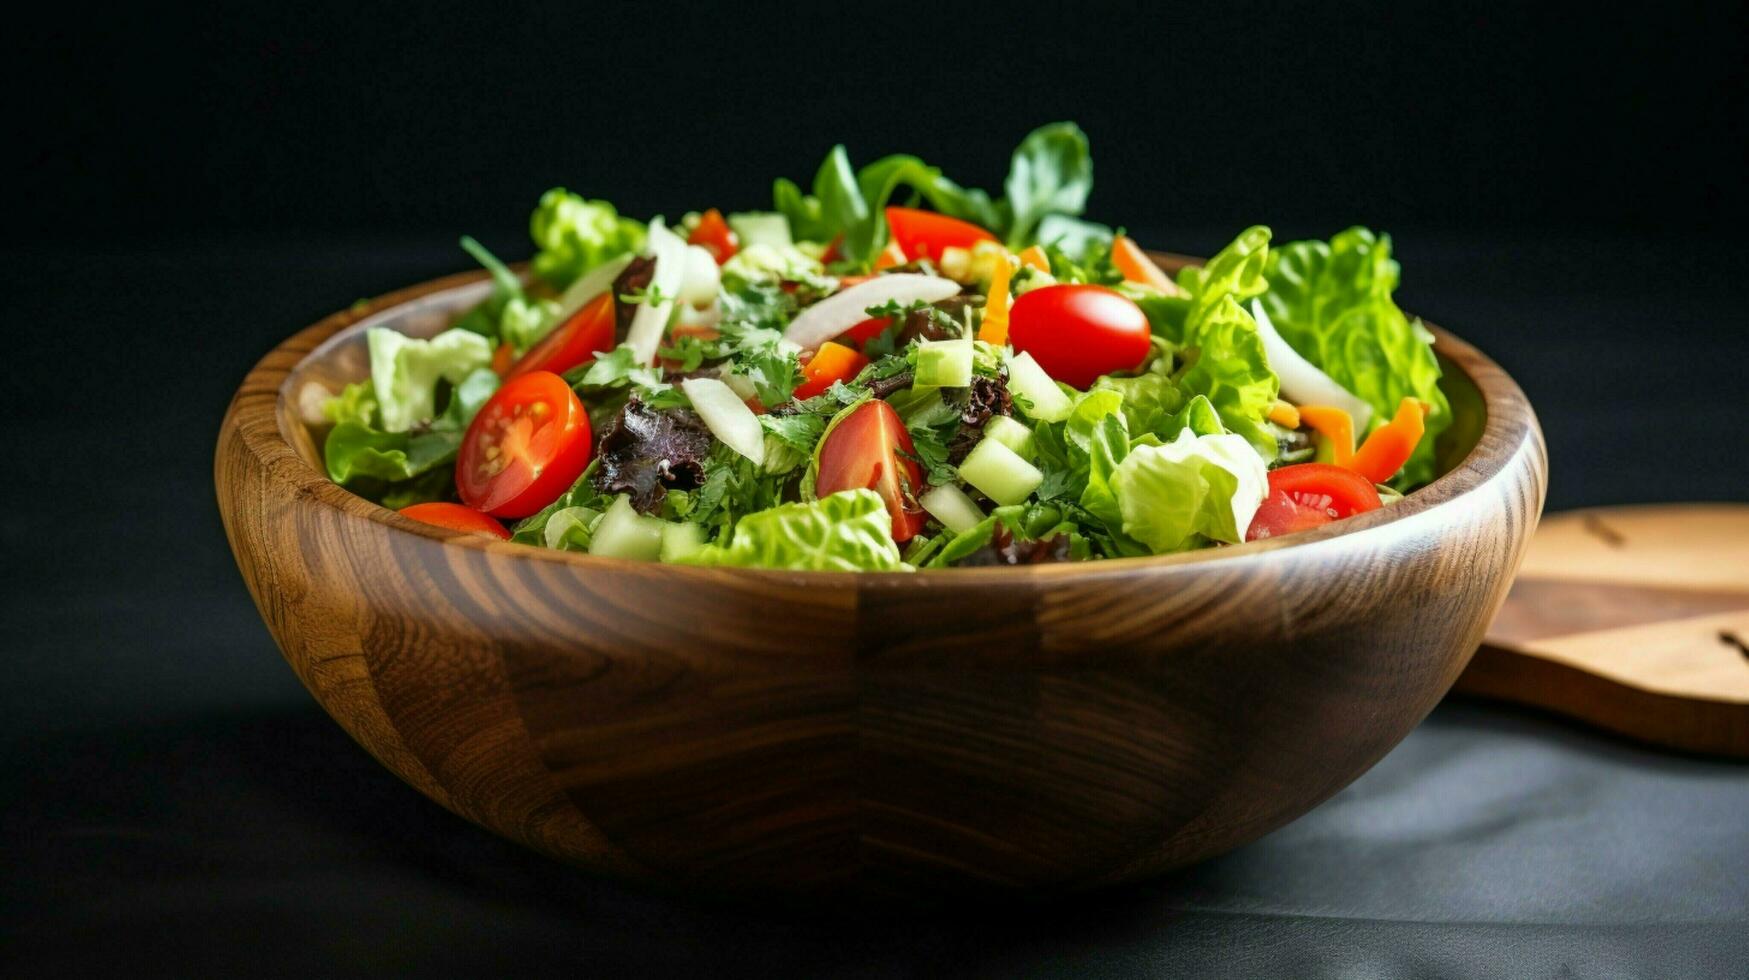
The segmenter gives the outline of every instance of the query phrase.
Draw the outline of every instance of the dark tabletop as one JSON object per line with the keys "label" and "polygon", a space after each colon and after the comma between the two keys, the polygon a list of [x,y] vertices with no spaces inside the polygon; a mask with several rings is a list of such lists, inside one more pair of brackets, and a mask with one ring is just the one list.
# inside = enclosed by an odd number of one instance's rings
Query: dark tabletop
{"label": "dark tabletop", "polygon": [[[1749,976],[1749,766],[1657,752],[1532,713],[1474,702],[1447,702],[1375,769],[1312,814],[1252,846],[1174,876],[1048,906],[877,913],[705,905],[626,888],[554,865],[450,816],[384,771],[322,714],[277,655],[228,554],[213,502],[209,458],[225,401],[250,364],[282,336],[355,299],[466,265],[445,240],[184,241],[148,246],[48,247],[0,255],[7,319],[3,424],[11,473],[0,518],[0,643],[7,672],[0,715],[0,974],[331,975],[381,971],[476,975],[945,974],[1222,977]],[[1397,229],[1406,307],[1447,325],[1494,355],[1524,384],[1550,437],[1552,509],[1618,502],[1746,499],[1743,369],[1749,350],[1740,284],[1749,249],[1691,237],[1455,237]],[[1221,244],[1215,232],[1138,228],[1143,240],[1195,253]]]}

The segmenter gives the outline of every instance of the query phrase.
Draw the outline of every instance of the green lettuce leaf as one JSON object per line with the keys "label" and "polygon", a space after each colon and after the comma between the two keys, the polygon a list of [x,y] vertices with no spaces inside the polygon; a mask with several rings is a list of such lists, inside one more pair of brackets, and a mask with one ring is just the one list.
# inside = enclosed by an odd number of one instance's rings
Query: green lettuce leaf
{"label": "green lettuce leaf", "polygon": [[1004,187],[1012,221],[1004,233],[1010,248],[1017,250],[1043,238],[1038,232],[1041,224],[1048,215],[1080,216],[1083,212],[1093,183],[1093,169],[1088,138],[1073,122],[1059,122],[1043,126],[1030,133],[1014,151]]}
{"label": "green lettuce leaf", "polygon": [[[323,444],[324,462],[331,480],[388,503],[388,499],[405,499],[408,503],[443,497],[448,489],[448,465],[454,460],[464,433],[481,406],[496,391],[500,379],[487,367],[474,371],[453,387],[444,413],[417,431],[388,432],[379,426],[379,412],[372,384],[354,383],[324,405],[324,413],[336,423]],[[425,477],[434,475],[443,479],[427,488]],[[418,487],[391,487],[419,480]]]}
{"label": "green lettuce leaf", "polygon": [[646,229],[644,224],[619,215],[609,202],[587,200],[560,187],[544,193],[530,219],[530,234],[538,250],[531,263],[534,274],[557,289],[563,289],[589,270],[610,259],[642,248]]}
{"label": "green lettuce leaf", "polygon": [[1340,232],[1328,242],[1310,241],[1285,244],[1270,254],[1267,267],[1269,290],[1261,295],[1265,310],[1283,338],[1303,356],[1372,407],[1376,424],[1391,419],[1403,397],[1415,397],[1433,406],[1426,419],[1426,434],[1403,470],[1398,482],[1408,488],[1433,478],[1435,437],[1452,423],[1450,403],[1437,384],[1441,373],[1432,346],[1433,336],[1417,321],[1411,321],[1391,299],[1399,279],[1399,265],[1391,256],[1391,239],[1359,227]]}
{"label": "green lettuce leaf", "polygon": [[925,568],[951,567],[990,543],[997,525],[1001,524],[1019,541],[1034,541],[1065,534],[1070,540],[1069,557],[1073,560],[1085,560],[1093,556],[1088,541],[1076,523],[1066,517],[1063,508],[1056,505],[1030,502],[1021,504],[998,507],[982,522],[960,534],[951,536],[928,555]]}
{"label": "green lettuce leaf", "polygon": [[1110,482],[1121,512],[1124,532],[1157,553],[1169,553],[1197,547],[1209,541],[1238,543],[1268,488],[1266,463],[1242,437],[1230,434],[1199,436],[1186,428],[1174,442],[1161,445],[1134,446],[1112,474]]}
{"label": "green lettuce leaf", "polygon": [[1186,367],[1177,380],[1185,394],[1205,397],[1219,415],[1226,428],[1245,437],[1268,460],[1277,453],[1276,441],[1263,422],[1277,396],[1280,382],[1269,366],[1266,353],[1253,317],[1239,305],[1234,294],[1228,293],[1207,313],[1193,313]]}
{"label": "green lettuce leaf", "polygon": [[687,559],[688,563],[710,566],[756,567],[791,570],[889,571],[906,569],[891,535],[891,517],[880,497],[868,489],[833,494],[812,502],[784,504],[742,517],[735,525],[727,545],[710,544]]}
{"label": "green lettuce leaf", "polygon": [[472,372],[488,366],[492,359],[492,346],[486,338],[468,330],[450,329],[428,340],[418,340],[387,328],[372,328],[367,331],[371,375],[381,430],[393,433],[404,432],[435,419],[436,386],[442,381],[458,384]]}

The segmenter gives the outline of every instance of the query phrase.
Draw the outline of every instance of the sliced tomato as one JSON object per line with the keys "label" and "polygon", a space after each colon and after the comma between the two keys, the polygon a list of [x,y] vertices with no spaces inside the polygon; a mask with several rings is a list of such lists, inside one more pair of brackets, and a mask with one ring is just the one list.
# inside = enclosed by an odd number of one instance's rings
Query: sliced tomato
{"label": "sliced tomato", "polygon": [[432,502],[412,505],[401,509],[398,513],[420,522],[453,530],[480,534],[504,540],[510,539],[511,534],[502,524],[480,512],[458,504],[443,502]]}
{"label": "sliced tomato", "polygon": [[1030,290],[1015,300],[1009,312],[1008,341],[1016,351],[1030,353],[1049,376],[1079,389],[1087,389],[1101,374],[1135,368],[1149,355],[1151,330],[1146,316],[1137,304],[1111,289],[1089,284],[1058,284]]}
{"label": "sliced tomato", "polygon": [[974,224],[934,212],[894,206],[885,210],[893,241],[899,246],[907,260],[928,259],[938,262],[944,248],[955,247],[970,251],[979,242],[997,242],[996,237],[988,231]]}
{"label": "sliced tomato", "polygon": [[561,374],[575,367],[592,362],[598,352],[611,350],[615,345],[615,311],[614,298],[611,289],[589,302],[537,343],[509,368],[506,378],[514,378],[530,372],[543,371]]}
{"label": "sliced tomato", "polygon": [[560,375],[544,370],[513,376],[488,400],[470,425],[459,450],[455,479],[462,502],[475,509],[502,518],[521,518],[537,512],[570,488],[591,460],[592,434],[586,409]]}
{"label": "sliced tomato", "polygon": [[903,543],[914,537],[924,526],[928,517],[916,498],[923,488],[923,474],[916,460],[913,442],[897,412],[883,400],[875,399],[866,402],[834,427],[821,446],[816,483],[817,496],[855,489],[873,489],[882,497],[893,519],[893,540]]}
{"label": "sliced tomato", "polygon": [[1254,516],[1246,535],[1248,541],[1295,533],[1378,508],[1383,505],[1375,486],[1365,478],[1347,468],[1323,463],[1306,463],[1279,468],[1268,473],[1269,493]]}
{"label": "sliced tomato", "polygon": [[719,266],[723,264],[739,251],[738,238],[728,225],[718,209],[712,208],[703,213],[698,224],[688,237],[688,244],[698,245],[711,252]]}
{"label": "sliced tomato", "polygon": [[803,368],[805,381],[794,390],[794,398],[805,399],[823,393],[836,381],[850,382],[869,362],[868,358],[855,350],[835,342],[827,341]]}

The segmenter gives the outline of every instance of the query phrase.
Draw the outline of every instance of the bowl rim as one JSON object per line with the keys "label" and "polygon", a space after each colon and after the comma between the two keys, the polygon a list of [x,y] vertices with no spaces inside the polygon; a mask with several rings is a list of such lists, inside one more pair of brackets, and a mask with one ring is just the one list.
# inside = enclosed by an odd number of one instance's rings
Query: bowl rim
{"label": "bowl rim", "polygon": [[[1456,502],[1508,474],[1527,444],[1542,445],[1540,428],[1528,400],[1516,382],[1487,355],[1444,328],[1423,319],[1435,338],[1435,352],[1463,372],[1480,394],[1484,417],[1475,445],[1452,469],[1391,505],[1299,534],[1174,554],[1033,565],[918,570],[913,572],[855,571],[800,571],[754,568],[717,569],[683,565],[655,566],[677,577],[718,580],[725,571],[757,580],[867,588],[943,587],[951,585],[1049,581],[1061,576],[1093,577],[1216,565],[1227,570],[1290,548],[1309,555],[1331,541],[1384,545],[1384,528],[1427,515],[1437,516]],[[331,508],[345,518],[369,521],[395,533],[415,535],[448,545],[528,560],[558,562],[601,571],[653,568],[649,563],[534,547],[417,522],[341,487],[308,462],[294,446],[285,424],[301,425],[286,384],[300,364],[322,352],[346,330],[413,301],[476,285],[490,277],[484,269],[448,275],[392,291],[331,314],[280,342],[251,368],[233,398],[223,426],[239,435],[243,449],[255,458],[268,482],[280,484],[287,493]],[[1167,252],[1149,253],[1168,268],[1201,263],[1203,259]]]}

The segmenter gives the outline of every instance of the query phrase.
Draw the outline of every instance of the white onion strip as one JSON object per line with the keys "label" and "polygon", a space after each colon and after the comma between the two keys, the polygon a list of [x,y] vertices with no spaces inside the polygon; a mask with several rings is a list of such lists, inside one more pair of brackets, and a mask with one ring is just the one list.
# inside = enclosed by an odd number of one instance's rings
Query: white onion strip
{"label": "white onion strip", "polygon": [[764,429],[757,416],[723,381],[710,378],[690,378],[681,382],[681,387],[701,419],[717,438],[732,449],[759,465],[763,465],[765,456]]}
{"label": "white onion strip", "polygon": [[650,222],[647,239],[647,250],[655,259],[650,288],[662,301],[654,304],[646,302],[639,305],[629,327],[625,343],[631,346],[638,364],[651,364],[661,343],[675,300],[679,294],[686,267],[686,243],[667,229],[659,217]]}
{"label": "white onion strip", "polygon": [[960,285],[950,279],[911,273],[878,276],[842,290],[803,310],[791,323],[785,333],[785,339],[795,344],[802,350],[812,351],[867,319],[867,309],[895,302],[902,306],[917,302],[933,303],[958,294]]}
{"label": "white onion strip", "polygon": [[1251,310],[1264,346],[1269,366],[1278,377],[1282,394],[1295,405],[1324,405],[1344,409],[1351,416],[1357,438],[1366,433],[1372,410],[1368,404],[1350,392],[1294,350],[1279,334],[1258,300],[1253,299]]}
{"label": "white onion strip", "polygon": [[568,287],[558,300],[559,311],[554,321],[557,325],[562,324],[591,301],[611,287],[614,281],[632,261],[633,255],[629,253],[610,260],[581,276]]}

